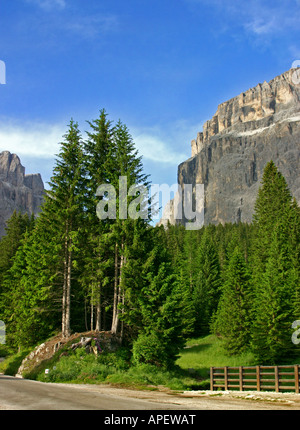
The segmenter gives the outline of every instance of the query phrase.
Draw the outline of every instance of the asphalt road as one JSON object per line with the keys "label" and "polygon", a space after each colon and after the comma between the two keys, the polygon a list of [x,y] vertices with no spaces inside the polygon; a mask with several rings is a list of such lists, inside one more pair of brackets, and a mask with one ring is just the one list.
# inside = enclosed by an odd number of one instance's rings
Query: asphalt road
{"label": "asphalt road", "polygon": [[214,410],[249,410],[300,409],[299,397],[292,396],[290,401],[289,397],[277,396],[277,400],[267,401],[260,399],[256,402],[254,398],[246,398],[214,395],[214,396],[197,393],[172,394],[158,391],[143,391],[120,389],[107,386],[45,383],[7,376],[0,375],[0,410],[118,410]]}
{"label": "asphalt road", "polygon": [[37,410],[119,410],[136,410],[155,409],[159,408],[159,404],[143,400],[128,398],[121,396],[115,396],[111,394],[107,394],[80,387],[61,384],[51,384],[0,375],[0,409]]}

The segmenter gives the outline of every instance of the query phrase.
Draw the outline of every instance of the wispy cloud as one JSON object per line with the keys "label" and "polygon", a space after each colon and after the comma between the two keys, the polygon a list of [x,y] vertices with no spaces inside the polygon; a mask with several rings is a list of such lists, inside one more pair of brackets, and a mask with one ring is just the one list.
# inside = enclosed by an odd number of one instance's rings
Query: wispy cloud
{"label": "wispy cloud", "polygon": [[269,19],[259,17],[257,18],[252,18],[252,20],[248,23],[244,23],[244,27],[247,32],[252,33],[258,36],[267,35],[271,34],[272,33],[277,29],[278,25],[274,16]]}
{"label": "wispy cloud", "polygon": [[297,5],[295,0],[290,1],[266,5],[261,1],[255,1],[249,8],[249,22],[246,22],[246,16],[243,25],[246,31],[258,36],[262,36],[267,35],[271,36],[280,34],[287,31],[299,30],[300,14],[299,5]]}
{"label": "wispy cloud", "polygon": [[119,27],[119,22],[117,17],[113,15],[96,15],[94,16],[78,16],[72,19],[68,20],[64,25],[64,29],[70,32],[75,33],[85,38],[94,38],[101,34],[110,32],[115,30]]}
{"label": "wispy cloud", "polygon": [[[250,0],[241,4],[240,0],[183,0],[190,4],[210,6],[215,9],[215,11],[221,15],[223,19],[236,25],[240,25],[247,33],[258,37],[263,36],[270,36],[279,34],[285,31],[299,30],[300,16],[300,0],[288,0],[282,1],[276,0],[272,1],[260,0]],[[232,27],[227,28],[232,31]]]}
{"label": "wispy cloud", "polygon": [[78,9],[74,3],[63,0],[22,0],[29,4],[34,5],[40,13],[39,20],[36,19],[35,15],[31,16],[29,14],[24,22],[18,24],[18,28],[28,33],[28,27],[31,28],[30,36],[33,32],[35,38],[41,43],[47,34],[46,44],[50,44],[48,35],[51,34],[50,41],[61,44],[65,36],[76,36],[82,39],[95,39],[100,36],[110,33],[119,29],[120,23],[118,16],[110,13],[100,13],[96,11],[92,13],[86,10]]}
{"label": "wispy cloud", "polygon": [[59,9],[64,9],[66,6],[66,0],[25,0],[27,3],[31,3],[37,6],[42,9],[46,10]]}

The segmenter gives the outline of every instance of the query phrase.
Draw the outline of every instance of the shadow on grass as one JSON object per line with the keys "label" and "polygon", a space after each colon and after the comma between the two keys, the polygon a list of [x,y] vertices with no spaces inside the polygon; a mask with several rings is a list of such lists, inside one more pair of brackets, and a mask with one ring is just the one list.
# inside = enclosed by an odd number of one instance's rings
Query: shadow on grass
{"label": "shadow on grass", "polygon": [[201,344],[189,346],[184,348],[181,352],[181,355],[184,355],[188,353],[200,353],[212,347],[211,343],[201,343]]}

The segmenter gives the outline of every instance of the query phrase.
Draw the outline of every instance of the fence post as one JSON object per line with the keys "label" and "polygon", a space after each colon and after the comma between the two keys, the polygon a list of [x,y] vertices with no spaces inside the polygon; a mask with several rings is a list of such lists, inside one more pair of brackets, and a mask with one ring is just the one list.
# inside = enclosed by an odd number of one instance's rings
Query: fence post
{"label": "fence post", "polygon": [[274,366],[275,383],[275,391],[278,392],[279,392],[279,381],[278,366]]}
{"label": "fence post", "polygon": [[228,366],[224,367],[224,375],[225,389],[227,392],[228,388],[228,367],[226,367]]}
{"label": "fence post", "polygon": [[213,375],[214,368],[212,366],[210,369],[210,390],[212,391],[214,390]]}
{"label": "fence post", "polygon": [[243,391],[243,368],[241,365],[239,368],[239,381],[240,391]]}
{"label": "fence post", "polygon": [[258,364],[256,367],[256,377],[257,387],[257,391],[260,391],[260,367]]}
{"label": "fence post", "polygon": [[299,393],[299,367],[298,365],[294,365],[294,369],[295,385],[295,392],[298,393]]}

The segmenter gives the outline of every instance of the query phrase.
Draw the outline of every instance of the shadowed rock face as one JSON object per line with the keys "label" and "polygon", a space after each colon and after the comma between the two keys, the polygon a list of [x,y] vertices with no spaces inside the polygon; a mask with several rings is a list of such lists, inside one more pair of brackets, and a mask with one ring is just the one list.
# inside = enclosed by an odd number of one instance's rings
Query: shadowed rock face
{"label": "shadowed rock face", "polygon": [[197,139],[192,141],[192,157],[178,166],[178,181],[179,185],[200,183],[205,185],[205,224],[214,224],[230,222],[251,222],[257,195],[265,165],[272,160],[284,176],[294,197],[300,202],[300,88],[299,79],[295,79],[295,69],[284,73],[268,83],[261,84],[220,105],[214,117],[205,123],[202,132],[198,133]]}
{"label": "shadowed rock face", "polygon": [[22,165],[19,158],[16,154],[12,154],[8,151],[0,152],[0,237],[4,235],[6,222],[11,216],[15,210],[19,211],[23,213],[27,212],[29,215],[34,214],[38,214],[40,206],[43,200],[44,190],[44,185],[40,174],[35,174],[25,175],[25,169]]}

